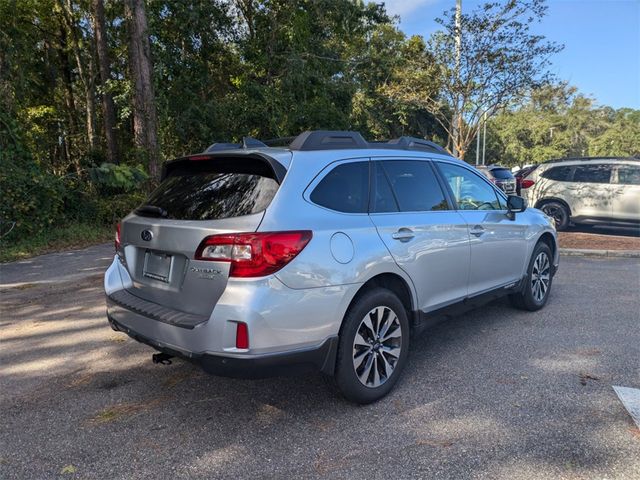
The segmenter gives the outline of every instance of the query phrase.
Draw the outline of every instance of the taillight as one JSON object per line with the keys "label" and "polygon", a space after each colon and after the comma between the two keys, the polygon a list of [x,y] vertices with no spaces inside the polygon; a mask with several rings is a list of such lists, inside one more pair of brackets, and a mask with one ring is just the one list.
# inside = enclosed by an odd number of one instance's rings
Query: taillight
{"label": "taillight", "polygon": [[195,260],[230,262],[230,277],[257,277],[269,275],[281,269],[300,253],[312,238],[312,231],[285,231],[281,232],[248,233],[215,235],[207,237],[202,241],[195,253]]}
{"label": "taillight", "polygon": [[120,223],[119,222],[116,226],[115,235],[115,240],[114,244],[116,252],[120,249],[121,245],[120,237],[121,227]]}
{"label": "taillight", "polygon": [[249,349],[249,341],[248,328],[246,323],[242,322],[236,322],[236,348],[241,349]]}
{"label": "taillight", "polygon": [[535,183],[536,182],[530,179],[522,179],[521,182],[521,188],[526,189],[532,187]]}

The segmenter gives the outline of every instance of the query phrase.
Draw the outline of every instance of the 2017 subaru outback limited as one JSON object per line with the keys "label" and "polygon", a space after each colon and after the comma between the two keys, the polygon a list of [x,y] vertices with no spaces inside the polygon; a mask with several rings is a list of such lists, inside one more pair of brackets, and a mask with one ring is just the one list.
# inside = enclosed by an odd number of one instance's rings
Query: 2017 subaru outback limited
{"label": "2017 subaru outback limited", "polygon": [[383,143],[368,143],[359,133],[316,131],[302,133],[287,148],[271,148],[251,138],[239,145],[214,143],[206,152],[166,162],[161,183],[145,203],[121,221],[116,238],[117,254],[104,279],[110,325],[159,351],[156,361],[176,355],[201,365],[208,372],[225,376],[256,377],[314,369],[334,376],[340,389],[349,400],[368,404],[392,390],[406,362],[411,335],[462,306],[466,308],[507,293],[516,306],[533,311],[545,306],[558,262],[556,235],[551,219],[538,210],[527,208],[521,197],[506,196],[485,177],[433,143],[406,137]]}

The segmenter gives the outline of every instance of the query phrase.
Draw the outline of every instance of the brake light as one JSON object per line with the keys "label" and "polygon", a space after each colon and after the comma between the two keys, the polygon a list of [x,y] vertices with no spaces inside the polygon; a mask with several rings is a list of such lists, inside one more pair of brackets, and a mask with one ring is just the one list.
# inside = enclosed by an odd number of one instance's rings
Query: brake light
{"label": "brake light", "polygon": [[248,328],[246,323],[242,322],[237,322],[236,333],[236,348],[241,349],[249,349],[249,343]]}
{"label": "brake light", "polygon": [[522,179],[521,182],[521,188],[526,189],[532,187],[535,183],[536,182],[530,179]]}
{"label": "brake light", "polygon": [[300,253],[312,238],[312,231],[285,231],[283,232],[269,232],[214,235],[205,238],[201,243],[195,253],[195,260],[230,262],[230,277],[257,277],[269,275],[281,269]]}
{"label": "brake light", "polygon": [[121,230],[121,226],[119,222],[116,226],[115,235],[115,240],[114,245],[116,252],[120,249],[121,245],[120,236]]}

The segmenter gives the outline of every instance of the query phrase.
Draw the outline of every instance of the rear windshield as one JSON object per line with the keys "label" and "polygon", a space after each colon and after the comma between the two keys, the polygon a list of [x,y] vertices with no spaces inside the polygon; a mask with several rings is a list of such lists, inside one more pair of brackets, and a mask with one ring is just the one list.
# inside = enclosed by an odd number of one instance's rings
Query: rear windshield
{"label": "rear windshield", "polygon": [[501,168],[491,169],[490,171],[494,178],[503,180],[504,179],[510,179],[514,178],[514,177],[510,170]]}
{"label": "rear windshield", "polygon": [[264,211],[270,203],[279,187],[272,170],[266,163],[258,160],[242,158],[218,159],[202,161],[184,161],[184,165],[174,168],[169,175],[150,196],[145,204],[136,210],[137,215],[159,217],[181,220],[213,220],[248,215]]}

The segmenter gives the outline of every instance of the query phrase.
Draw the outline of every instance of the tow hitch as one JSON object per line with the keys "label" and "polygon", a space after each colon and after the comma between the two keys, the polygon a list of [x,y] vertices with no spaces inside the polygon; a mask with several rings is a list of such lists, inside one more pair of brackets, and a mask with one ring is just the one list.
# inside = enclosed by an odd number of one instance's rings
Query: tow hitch
{"label": "tow hitch", "polygon": [[173,356],[166,353],[157,353],[152,355],[152,360],[154,364],[159,364],[168,365],[172,364],[171,359]]}

